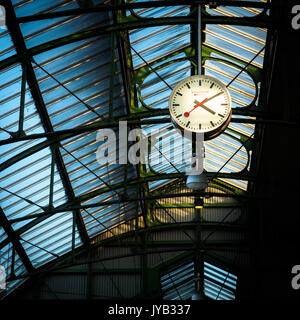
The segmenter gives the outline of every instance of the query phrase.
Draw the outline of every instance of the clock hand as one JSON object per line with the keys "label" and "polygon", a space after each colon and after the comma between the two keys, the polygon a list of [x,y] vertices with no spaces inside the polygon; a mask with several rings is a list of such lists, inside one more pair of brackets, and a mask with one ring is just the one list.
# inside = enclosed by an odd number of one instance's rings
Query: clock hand
{"label": "clock hand", "polygon": [[189,117],[190,113],[198,107],[200,106],[206,110],[212,113],[213,114],[215,114],[215,112],[209,108],[203,105],[203,103],[211,100],[223,93],[223,91],[221,91],[209,98],[205,98],[203,101],[199,102],[196,100],[193,102],[196,103],[196,107],[195,105],[194,108],[188,112],[185,112],[184,115],[185,117]]}
{"label": "clock hand", "polygon": [[192,107],[194,108],[192,109],[188,112],[185,112],[184,115],[185,117],[189,117],[190,113],[202,104],[208,99],[206,97],[202,102],[194,101],[194,103],[197,103],[196,106]]}
{"label": "clock hand", "polygon": [[[201,103],[197,106],[200,106],[207,111],[213,114],[213,116],[216,112],[204,105],[202,101],[202,105]],[[199,103],[196,99],[194,102],[195,103]]]}
{"label": "clock hand", "polygon": [[199,103],[196,99],[194,102],[195,103],[197,103],[197,107],[201,106],[204,109],[208,111],[213,114],[215,114],[215,112],[206,106],[202,104],[205,102],[207,102],[213,99],[223,93],[223,91],[221,91],[211,97],[209,98],[204,99],[203,101]]}
{"label": "clock hand", "polygon": [[[225,92],[221,91],[219,92],[213,96],[209,98],[208,97],[206,101],[209,101],[213,99],[223,93]],[[196,103],[196,102],[195,101],[195,103]]]}

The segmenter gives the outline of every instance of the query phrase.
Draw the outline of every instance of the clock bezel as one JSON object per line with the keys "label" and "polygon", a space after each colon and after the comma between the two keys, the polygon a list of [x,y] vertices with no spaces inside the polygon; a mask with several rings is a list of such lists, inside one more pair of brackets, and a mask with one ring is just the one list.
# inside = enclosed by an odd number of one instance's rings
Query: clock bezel
{"label": "clock bezel", "polygon": [[209,130],[200,132],[205,135],[204,136],[204,140],[212,139],[224,132],[230,122],[232,114],[232,100],[229,91],[225,85],[219,80],[211,76],[207,75],[194,75],[184,79],[180,81],[172,91],[168,103],[170,116],[172,124],[182,132],[187,131],[194,133],[194,134],[199,133],[199,131],[197,130],[190,129],[183,127],[175,120],[172,114],[171,109],[172,100],[179,87],[180,87],[191,80],[195,80],[208,79],[214,82],[220,86],[225,91],[228,98],[228,105],[229,111],[227,117],[225,117],[222,123],[215,127]]}

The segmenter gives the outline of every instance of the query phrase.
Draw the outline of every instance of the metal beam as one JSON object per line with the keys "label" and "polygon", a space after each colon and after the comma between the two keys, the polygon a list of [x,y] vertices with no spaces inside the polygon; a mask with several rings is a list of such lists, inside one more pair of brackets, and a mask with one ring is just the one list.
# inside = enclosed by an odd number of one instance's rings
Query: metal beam
{"label": "metal beam", "polygon": [[[0,164],[0,172],[6,169],[12,165],[25,158],[33,154],[62,141],[76,136],[85,132],[89,132],[99,130],[103,128],[116,128],[119,124],[118,119],[113,121],[105,122],[97,122],[92,125],[83,126],[72,129],[61,130],[52,132],[48,132],[21,136],[16,136],[0,141],[0,146],[22,141],[34,140],[36,139],[47,138],[47,141],[44,141],[29,148],[25,151],[11,158]],[[285,121],[268,119],[236,119],[232,118],[231,122],[247,123],[264,124],[270,124],[286,126],[291,126],[300,127],[300,123],[294,122]],[[163,118],[161,119],[156,119],[136,121],[128,121],[128,126],[135,125],[155,124],[162,123],[168,123],[170,122],[169,118]],[[145,116],[149,113],[145,111]],[[168,110],[163,112],[169,112]],[[152,113],[155,115],[155,112]]]}
{"label": "metal beam", "polygon": [[[149,111],[143,111],[125,116],[118,117],[114,119],[107,119],[93,122],[92,124],[81,126],[72,129],[58,130],[55,131],[21,136],[15,135],[13,137],[0,141],[0,146],[12,143],[43,138],[54,139],[54,142],[58,142],[86,132],[90,132],[105,128],[115,128],[119,126],[119,121],[127,121],[128,126],[143,125],[152,124],[171,123],[169,116],[169,111],[168,107],[163,109],[156,109]],[[276,119],[272,114],[256,110],[252,110],[247,108],[233,108],[232,113],[235,115],[257,117],[260,119],[236,118],[232,117],[231,122],[235,123],[266,124],[270,124],[286,126],[299,126],[298,122],[285,121],[280,119]],[[144,119],[148,117],[155,117],[158,116],[167,116],[160,119]]]}
{"label": "metal beam", "polygon": [[0,225],[2,226],[8,237],[8,240],[14,245],[15,249],[19,256],[22,262],[26,269],[29,273],[34,271],[35,270],[27,254],[20,241],[19,235],[15,232],[8,220],[4,212],[0,206]]}
{"label": "metal beam", "polygon": [[[146,253],[142,251],[133,253],[121,254],[117,256],[111,256],[103,257],[91,260],[87,262],[85,260],[84,262],[77,260],[77,262],[71,261],[73,262],[69,263],[69,256],[65,255],[53,261],[37,270],[33,274],[25,275],[21,275],[14,278],[17,279],[25,279],[32,275],[40,275],[52,273],[60,270],[64,268],[68,268],[88,263],[100,263],[111,260],[115,259],[119,259],[131,257],[134,255],[142,255]],[[240,252],[244,252],[248,253],[248,249],[246,245],[239,246],[237,240],[237,246],[232,243],[215,245],[211,244],[205,248],[205,252],[206,256],[211,251],[214,253],[218,251],[221,252],[234,252],[232,253]],[[153,248],[155,249],[147,251],[147,254],[156,254],[174,253],[178,252],[180,254],[183,249],[181,248],[165,248],[161,249],[157,248]],[[196,249],[190,245],[184,248],[184,251],[193,253]],[[78,251],[78,255],[83,252]],[[66,260],[66,264],[62,264],[65,262]]]}
{"label": "metal beam", "polygon": [[[35,73],[30,60],[26,54],[27,50],[24,39],[18,24],[10,22],[16,20],[15,13],[11,2],[5,6],[8,19],[7,24],[9,30],[11,34],[12,40],[19,55],[24,55],[23,64],[27,73],[27,82],[36,107],[41,119],[42,124],[46,132],[53,132],[53,127],[48,114],[39,86]],[[64,164],[62,156],[59,150],[55,145],[51,145],[51,150],[55,157],[57,167],[68,198],[70,201],[74,200],[75,196],[67,171]],[[76,224],[82,241],[85,246],[89,246],[89,238],[79,210],[75,210],[74,213],[76,217]]]}
{"label": "metal beam", "polygon": [[[26,56],[30,57],[61,46],[104,34],[108,34],[112,32],[116,32],[156,26],[171,25],[193,24],[197,22],[197,18],[181,16],[177,17],[155,18],[132,21],[111,25],[111,24],[103,26],[86,31],[81,31],[68,36],[62,37],[42,44],[34,47],[27,50]],[[275,26],[277,22],[267,17],[253,16],[255,17],[229,17],[211,16],[203,16],[202,21],[206,24],[219,24],[232,25],[253,26],[266,28]],[[22,61],[25,55],[25,52],[17,52],[17,54],[6,59],[0,62],[0,70],[18,62]],[[16,20],[13,20],[12,24],[16,24]],[[7,24],[11,23],[9,17]]]}
{"label": "metal beam", "polygon": [[[36,219],[27,224],[16,230],[17,234],[21,234],[25,232],[37,224],[41,222],[47,218],[55,214],[60,212],[71,211],[82,209],[86,209],[92,207],[97,207],[110,205],[120,203],[120,200],[113,201],[107,201],[95,203],[88,205],[80,205],[80,203],[76,201],[74,202],[69,202],[56,208],[49,209],[45,212],[24,217],[8,220],[11,224],[22,221],[35,218]],[[225,194],[212,192],[185,192],[187,193],[170,194],[150,195],[143,199],[146,200],[154,200],[166,198],[172,198],[188,196],[215,196],[235,198],[243,200],[252,199],[252,198],[246,195]],[[121,201],[127,202],[132,201],[138,201],[142,199],[138,197],[136,198],[125,199]],[[7,240],[4,240],[0,245],[0,249],[7,244]]]}
{"label": "metal beam", "polygon": [[[103,4],[96,7],[75,9],[58,11],[59,12],[51,12],[39,14],[28,16],[19,17],[15,20],[19,23],[23,23],[47,19],[50,19],[68,16],[76,16],[84,14],[89,14],[101,12],[136,9],[149,8],[155,8],[172,6],[185,5],[207,5],[213,2],[209,0],[203,1],[199,1],[187,0],[183,2],[179,0],[171,0],[169,1],[152,1],[132,3],[117,4],[111,5]],[[218,1],[213,1],[214,5],[219,6],[245,7],[250,8],[258,8],[265,9],[270,8],[270,4],[261,2],[253,1],[245,1],[223,0],[216,0]]]}
{"label": "metal beam", "polygon": [[[133,269],[135,268],[129,268],[109,269],[102,269],[98,267],[97,269],[92,269],[94,270],[90,271],[92,275],[107,274],[137,274],[141,273],[141,269],[139,268]],[[86,269],[64,269],[53,272],[52,275],[84,275],[88,272],[90,272]]]}
{"label": "metal beam", "polygon": [[225,198],[233,198],[242,200],[246,200],[253,199],[253,197],[246,195],[228,194],[213,192],[183,192],[185,193],[180,193],[152,195],[141,197],[129,198],[125,198],[122,200],[111,200],[84,205],[80,205],[79,201],[68,202],[62,205],[55,208],[50,208],[44,212],[35,214],[28,216],[13,219],[9,220],[11,224],[22,221],[30,220],[36,218],[35,220],[17,230],[18,233],[22,233],[39,223],[48,217],[61,212],[86,209],[97,207],[106,206],[122,203],[130,202],[134,202],[142,200],[146,200],[150,201],[154,200],[163,199],[173,198],[201,196],[204,197],[206,196],[211,197],[215,196]]}

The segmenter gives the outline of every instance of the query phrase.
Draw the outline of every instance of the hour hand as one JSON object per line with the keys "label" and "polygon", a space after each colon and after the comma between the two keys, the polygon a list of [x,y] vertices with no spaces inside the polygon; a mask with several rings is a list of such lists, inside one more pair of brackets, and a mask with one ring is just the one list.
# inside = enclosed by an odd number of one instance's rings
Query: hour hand
{"label": "hour hand", "polygon": [[[213,116],[216,112],[211,109],[203,104],[198,105],[207,111],[213,114]],[[195,99],[194,103],[198,104],[200,103],[196,100]]]}

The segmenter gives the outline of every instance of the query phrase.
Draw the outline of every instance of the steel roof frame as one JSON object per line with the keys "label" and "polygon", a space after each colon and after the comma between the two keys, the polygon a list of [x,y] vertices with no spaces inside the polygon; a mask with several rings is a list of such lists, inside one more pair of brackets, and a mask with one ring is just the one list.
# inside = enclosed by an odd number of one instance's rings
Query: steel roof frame
{"label": "steel roof frame", "polygon": [[[51,121],[47,112],[45,104],[39,87],[38,82],[33,69],[30,59],[25,55],[22,62],[23,67],[26,72],[26,78],[34,101],[42,122],[44,128],[46,132],[53,132],[53,128]],[[13,19],[8,19],[7,25],[12,37],[13,42],[18,53],[21,54],[25,53],[27,50],[24,39],[21,32],[19,25],[11,22],[11,21],[16,19],[15,13],[13,7],[10,2],[6,7],[6,11],[8,18],[10,17]],[[69,200],[73,200],[75,196],[71,183],[62,158],[61,154],[59,150],[55,144],[49,146],[50,147],[61,177],[63,182],[66,193]],[[85,246],[89,246],[89,238],[87,233],[79,210],[75,210],[73,213],[76,218],[77,225],[82,241]]]}
{"label": "steel roof frame", "polygon": [[[126,32],[135,28],[179,24],[194,24],[197,20],[193,17],[180,17],[157,19],[152,19],[148,21],[144,21],[142,26],[139,21],[119,23],[112,25],[100,27],[86,32],[81,32],[52,41],[42,45],[27,49],[19,27],[19,23],[68,15],[86,14],[105,10],[117,11],[132,8],[138,8],[166,6],[179,4],[180,1],[155,1],[146,3],[108,6],[92,9],[78,9],[70,11],[16,18],[11,2],[7,8],[9,30],[16,48],[17,54],[0,62],[0,70],[5,68],[17,62],[21,62],[26,72],[26,76],[31,92],[45,129],[45,133],[28,136],[13,136],[0,144],[46,137],[47,141],[33,147],[31,151],[34,152],[50,146],[68,197],[68,203],[61,210],[68,208],[73,212],[82,241],[87,248],[91,248],[91,243],[79,210],[85,207],[79,204],[84,200],[89,199],[110,189],[104,188],[92,193],[76,198],[58,146],[60,141],[84,132],[93,131],[102,128],[113,127],[117,125],[118,120],[101,121],[90,126],[54,132],[49,116],[47,112],[31,62],[32,57],[37,54],[74,42],[106,33]],[[0,209],[1,224],[8,235],[9,239],[13,239],[16,251],[30,275],[35,272],[29,259],[18,238],[20,234],[49,216],[60,211],[49,207],[45,212],[41,213],[34,222],[27,225],[16,232],[12,229],[11,225],[14,221],[7,220],[4,212]],[[265,16],[260,16],[253,18],[227,18],[203,16],[203,24],[224,24],[266,27],[272,26],[273,21]],[[131,180],[130,183],[140,185],[148,181],[183,178],[183,174],[164,174]],[[216,1],[218,5],[243,6],[268,9],[270,5],[251,1]],[[236,110],[236,114],[242,114],[261,117],[256,120],[249,120],[250,123],[263,123],[272,121],[264,112]],[[147,120],[139,120],[148,116],[153,116],[152,112],[145,112],[139,115],[129,115],[121,119],[129,119],[129,124],[134,125],[146,124]],[[126,67],[126,58],[122,41],[118,41],[118,48],[121,60],[123,78],[126,84],[128,80],[128,71]],[[248,174],[233,174],[219,173],[217,177],[224,177],[236,179],[243,179],[252,181],[254,177]],[[124,202],[129,201],[152,200],[155,196],[142,195],[133,199],[123,199]],[[5,163],[1,169],[5,169],[25,155],[13,158],[11,162]],[[164,194],[155,198],[164,198],[182,196],[184,194]],[[163,115],[168,115],[167,110],[154,112]],[[160,123],[169,122],[168,118],[156,121]],[[124,184],[119,184],[111,188],[122,188]],[[193,196],[200,193],[191,192],[185,195]],[[236,197],[247,198],[247,195],[236,195]],[[110,202],[103,202],[95,205],[106,205]],[[198,1],[197,3],[205,4],[210,1]],[[186,4],[195,4],[195,1],[187,1]],[[295,124],[281,122],[285,125],[293,125]],[[234,193],[225,196],[235,197]],[[248,121],[243,119],[236,119],[236,121]],[[148,123],[156,123],[152,119]],[[5,245],[8,241],[4,241],[1,245]],[[128,95],[129,88],[127,87],[126,94]],[[209,177],[214,175],[210,172]],[[203,193],[204,196],[210,193]]]}

